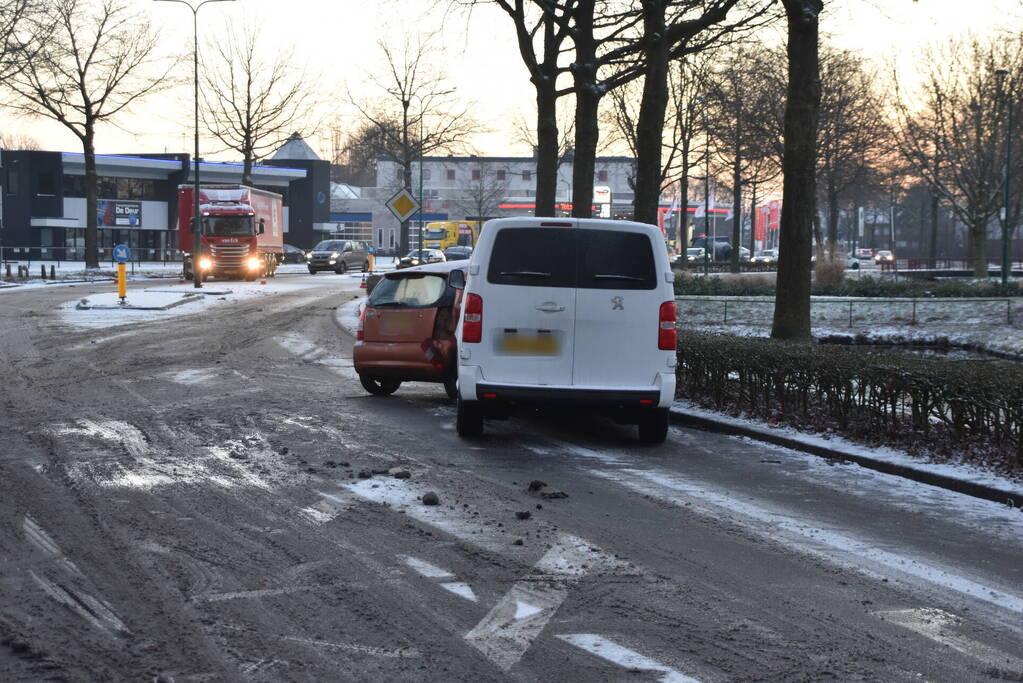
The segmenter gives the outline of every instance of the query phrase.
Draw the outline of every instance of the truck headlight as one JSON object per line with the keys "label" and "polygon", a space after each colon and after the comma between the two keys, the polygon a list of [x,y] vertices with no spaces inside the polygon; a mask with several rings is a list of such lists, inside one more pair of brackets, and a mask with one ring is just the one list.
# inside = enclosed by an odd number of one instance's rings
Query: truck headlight
{"label": "truck headlight", "polygon": [[202,270],[208,270],[212,268],[213,264],[212,260],[207,257],[201,257],[199,260],[199,268]]}
{"label": "truck headlight", "polygon": [[250,269],[257,269],[262,267],[263,263],[261,259],[256,257],[249,257],[247,260],[247,264]]}

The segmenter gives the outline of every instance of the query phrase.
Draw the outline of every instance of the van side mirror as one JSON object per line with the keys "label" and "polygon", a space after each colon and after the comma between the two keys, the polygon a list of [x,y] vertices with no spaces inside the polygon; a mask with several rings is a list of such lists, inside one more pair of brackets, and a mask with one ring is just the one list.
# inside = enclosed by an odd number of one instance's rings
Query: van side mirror
{"label": "van side mirror", "polygon": [[448,276],[448,283],[452,288],[460,290],[464,289],[466,282],[464,272],[460,269],[455,269],[450,272]]}
{"label": "van side mirror", "polygon": [[265,220],[264,218],[260,218],[258,226],[258,234],[264,234],[265,228]]}

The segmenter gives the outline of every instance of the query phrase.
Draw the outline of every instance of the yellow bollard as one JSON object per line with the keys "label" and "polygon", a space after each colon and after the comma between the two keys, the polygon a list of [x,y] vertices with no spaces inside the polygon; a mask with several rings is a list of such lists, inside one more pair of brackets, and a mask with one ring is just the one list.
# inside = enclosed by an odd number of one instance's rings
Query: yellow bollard
{"label": "yellow bollard", "polygon": [[117,272],[118,294],[121,304],[125,304],[126,292],[126,264],[122,262],[117,264]]}
{"label": "yellow bollard", "polygon": [[371,252],[368,256],[369,272],[372,273],[374,269],[374,256]]}

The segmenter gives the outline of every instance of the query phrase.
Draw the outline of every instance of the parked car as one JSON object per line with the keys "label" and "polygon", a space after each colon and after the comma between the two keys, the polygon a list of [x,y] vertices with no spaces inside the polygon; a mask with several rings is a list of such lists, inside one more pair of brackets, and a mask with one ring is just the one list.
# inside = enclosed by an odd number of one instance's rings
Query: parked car
{"label": "parked car", "polygon": [[739,246],[739,257],[740,261],[750,261],[751,257],[751,253],[749,249],[745,247]]}
{"label": "parked car", "polygon": [[354,240],[324,240],[319,243],[306,255],[308,270],[312,274],[322,270],[331,270],[339,274],[343,274],[349,270],[360,269],[364,272],[369,268],[367,247],[365,242]]}
{"label": "parked car", "polygon": [[751,260],[752,262],[757,263],[769,263],[767,264],[777,263],[778,257],[778,249],[764,249],[756,251]]}
{"label": "parked car", "polygon": [[456,431],[463,437],[482,433],[486,417],[501,417],[519,405],[588,406],[610,412],[620,421],[638,423],[641,441],[660,444],[667,437],[668,409],[674,397],[677,337],[673,277],[663,253],[663,238],[657,226],[616,220],[517,217],[489,221],[472,256],[458,331],[459,350]]}
{"label": "parked car", "polygon": [[879,250],[874,254],[874,259],[875,263],[879,264],[884,263],[893,263],[896,259],[892,251],[886,250]]}
{"label": "parked car", "polygon": [[472,247],[468,246],[453,246],[443,250],[443,255],[447,261],[467,260],[471,257]]}
{"label": "parked car", "polygon": [[288,244],[284,244],[283,247],[284,251],[283,258],[283,263],[306,263],[306,252],[298,248]]}
{"label": "parked car", "polygon": [[389,272],[374,286],[361,315],[353,357],[355,369],[364,388],[373,395],[388,395],[397,390],[403,381],[442,382],[450,398],[455,399],[457,374],[455,333],[468,264],[465,260],[432,264]]}
{"label": "parked car", "polygon": [[702,262],[705,258],[705,249],[701,247],[691,247],[686,249],[686,258],[688,262]]}
{"label": "parked car", "polygon": [[437,263],[446,261],[445,257],[442,251],[438,249],[423,248],[421,251],[423,260],[422,264],[420,262],[420,249],[412,249],[407,255],[399,260],[395,267],[398,269],[413,267],[433,263]]}
{"label": "parked car", "polygon": [[874,250],[867,248],[858,248],[855,252],[855,258],[865,260],[869,260],[873,258],[874,254]]}

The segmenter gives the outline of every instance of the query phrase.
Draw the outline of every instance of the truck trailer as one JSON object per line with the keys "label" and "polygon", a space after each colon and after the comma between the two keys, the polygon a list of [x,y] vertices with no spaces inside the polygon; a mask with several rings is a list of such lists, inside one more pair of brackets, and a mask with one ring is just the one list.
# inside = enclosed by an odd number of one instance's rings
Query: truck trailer
{"label": "truck trailer", "polygon": [[180,185],[178,189],[178,215],[179,247],[182,252],[184,276],[191,280],[197,270],[203,281],[210,277],[252,280],[257,278],[274,276],[279,263],[283,262],[283,201],[281,195],[238,184],[200,185],[200,231],[201,253],[196,265],[192,253],[194,242],[192,227],[194,212],[193,185]]}

